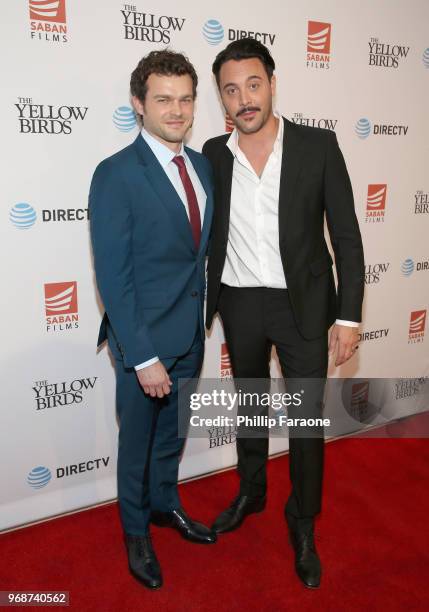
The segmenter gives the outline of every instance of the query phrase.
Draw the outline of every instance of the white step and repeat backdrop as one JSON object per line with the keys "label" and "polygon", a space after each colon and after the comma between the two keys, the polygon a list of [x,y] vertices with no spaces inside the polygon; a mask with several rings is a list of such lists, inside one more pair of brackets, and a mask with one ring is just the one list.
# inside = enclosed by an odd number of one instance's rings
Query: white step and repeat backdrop
{"label": "white step and repeat backdrop", "polygon": [[[87,198],[91,175],[98,161],[129,144],[139,133],[129,101],[129,75],[141,57],[151,50],[167,46],[187,54],[200,75],[195,125],[188,144],[199,150],[206,139],[225,131],[226,124],[211,73],[212,59],[228,42],[246,35],[259,39],[271,49],[277,65],[278,91],[276,107],[292,121],[336,130],[350,172],[365,249],[367,283],[360,353],[345,368],[329,371],[332,377],[353,377],[351,393],[358,408],[366,403],[374,377],[403,377],[395,386],[396,401],[402,401],[404,414],[416,411],[408,401],[428,372],[429,358],[426,316],[429,303],[429,175],[428,171],[429,7],[427,0],[363,0],[359,3],[338,0],[230,3],[163,0],[125,4],[119,0],[15,0],[4,7],[0,146],[2,150],[0,246],[3,278],[0,448],[0,530],[116,497],[115,472],[117,428],[114,409],[114,373],[106,348],[97,355],[95,346],[102,309],[96,294],[89,241]],[[189,440],[181,466],[182,479],[234,464],[234,431],[212,429],[210,440]],[[217,320],[207,342],[203,377],[215,378],[231,376],[221,325]],[[287,441],[274,440],[271,451],[287,449]]]}

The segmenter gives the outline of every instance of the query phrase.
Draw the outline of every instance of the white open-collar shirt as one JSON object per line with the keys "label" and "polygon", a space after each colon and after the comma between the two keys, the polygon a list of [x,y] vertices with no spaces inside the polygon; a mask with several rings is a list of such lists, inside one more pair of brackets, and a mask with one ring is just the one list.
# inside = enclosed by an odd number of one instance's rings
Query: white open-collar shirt
{"label": "white open-collar shirt", "polygon": [[[233,130],[226,144],[234,156],[230,206],[229,232],[225,264],[222,275],[222,283],[234,287],[256,287],[287,288],[280,252],[279,239],[279,196],[283,149],[284,122],[279,113],[273,112],[279,120],[278,131],[273,147],[261,176],[257,174],[239,146],[237,128]],[[349,326],[359,326],[356,322],[337,320],[337,324]]]}

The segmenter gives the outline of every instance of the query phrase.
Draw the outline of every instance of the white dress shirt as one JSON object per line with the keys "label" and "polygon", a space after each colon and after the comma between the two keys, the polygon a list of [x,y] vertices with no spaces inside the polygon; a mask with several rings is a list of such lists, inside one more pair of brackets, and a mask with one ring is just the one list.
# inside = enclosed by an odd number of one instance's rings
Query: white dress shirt
{"label": "white dress shirt", "polygon": [[[185,208],[187,214],[189,219],[189,212],[186,194],[182,181],[179,174],[179,170],[177,166],[172,160],[177,155],[183,156],[186,168],[194,188],[198,203],[200,214],[201,224],[203,222],[206,204],[206,193],[192,164],[185,151],[183,143],[182,142],[180,151],[176,153],[163,144],[155,138],[147,131],[143,127],[141,131],[141,135],[152,151],[168,177],[180,198]],[[139,370],[157,362],[159,359],[157,356],[135,366],[135,370]]]}
{"label": "white dress shirt", "polygon": [[[224,284],[234,287],[256,287],[287,288],[280,252],[278,216],[280,181],[282,165],[284,121],[278,113],[274,113],[279,120],[278,132],[270,155],[260,178],[239,146],[237,129],[233,130],[227,142],[228,147],[234,156],[231,195],[229,230],[226,258],[221,280]],[[337,320],[337,324],[349,326],[359,326],[356,322]]]}
{"label": "white dress shirt", "polygon": [[271,153],[260,178],[238,145],[238,134],[235,128],[226,144],[234,156],[231,197],[229,231],[226,258],[222,276],[222,282],[232,287],[264,287],[287,288],[279,247],[278,209],[283,142],[283,121],[280,119],[277,136]]}

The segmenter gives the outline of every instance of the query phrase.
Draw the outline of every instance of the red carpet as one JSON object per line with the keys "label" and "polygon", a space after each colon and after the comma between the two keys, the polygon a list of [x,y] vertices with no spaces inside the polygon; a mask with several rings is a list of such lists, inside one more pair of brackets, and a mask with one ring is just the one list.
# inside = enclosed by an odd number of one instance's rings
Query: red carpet
{"label": "red carpet", "polygon": [[[240,530],[223,536],[216,545],[206,547],[186,542],[177,534],[167,529],[153,528],[153,539],[164,573],[164,586],[160,591],[150,592],[136,582],[128,573],[116,504],[62,518],[1,536],[0,590],[69,590],[72,609],[79,611],[161,610],[165,612],[246,611],[312,610],[345,611],[427,610],[429,594],[429,439],[343,439],[327,444],[323,512],[317,523],[317,544],[324,570],[321,589],[309,590],[300,584],[293,570],[293,555],[288,543],[282,511],[289,489],[287,455],[269,462],[269,498],[266,512],[248,518]],[[237,481],[234,471],[181,485],[181,494],[185,507],[193,517],[210,522],[236,493]]]}

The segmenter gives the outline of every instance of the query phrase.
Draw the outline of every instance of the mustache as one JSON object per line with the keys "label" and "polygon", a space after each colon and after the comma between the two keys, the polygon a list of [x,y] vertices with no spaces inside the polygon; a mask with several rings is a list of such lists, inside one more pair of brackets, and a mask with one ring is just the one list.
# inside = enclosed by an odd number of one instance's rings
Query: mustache
{"label": "mustache", "polygon": [[259,111],[262,110],[258,107],[254,106],[247,106],[243,108],[236,114],[236,117],[238,117],[247,112]]}

